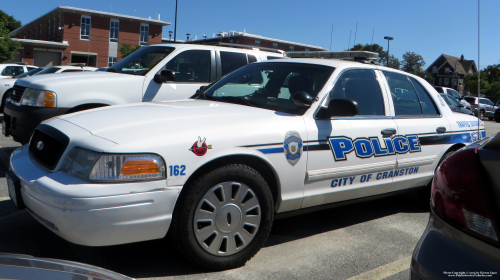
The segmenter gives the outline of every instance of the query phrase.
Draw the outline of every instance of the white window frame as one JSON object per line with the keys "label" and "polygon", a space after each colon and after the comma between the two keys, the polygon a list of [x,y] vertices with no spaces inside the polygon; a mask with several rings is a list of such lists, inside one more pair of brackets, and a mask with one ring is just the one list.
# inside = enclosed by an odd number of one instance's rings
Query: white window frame
{"label": "white window frame", "polygon": [[273,49],[278,49],[278,43],[273,43]]}
{"label": "white window frame", "polygon": [[117,57],[108,57],[108,67],[110,67],[117,63]]}
{"label": "white window frame", "polygon": [[[118,42],[119,34],[119,20],[113,19],[111,19],[110,22],[110,39],[109,37],[110,42]],[[114,31],[114,32],[112,31],[113,29]],[[115,27],[114,25],[115,23]]]}
{"label": "white window frame", "polygon": [[254,45],[258,47],[260,47],[261,43],[259,40],[255,40],[255,44]]}
{"label": "white window frame", "polygon": [[[83,15],[81,15],[80,36],[80,40],[90,40],[91,26],[91,16]],[[83,20],[84,19],[88,19],[88,23],[84,23]],[[84,31],[87,29],[87,24],[88,26],[88,34]]]}
{"label": "white window frame", "polygon": [[[141,23],[140,30],[140,42],[139,40],[140,45],[148,45],[149,31],[149,24],[147,24]],[[143,28],[144,26],[144,30]]]}

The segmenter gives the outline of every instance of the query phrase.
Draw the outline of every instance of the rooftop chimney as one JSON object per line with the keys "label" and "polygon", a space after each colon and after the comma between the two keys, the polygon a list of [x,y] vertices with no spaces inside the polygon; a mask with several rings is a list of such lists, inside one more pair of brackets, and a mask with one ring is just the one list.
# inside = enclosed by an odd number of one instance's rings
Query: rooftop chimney
{"label": "rooftop chimney", "polygon": [[464,55],[462,53],[460,61],[463,62],[464,60]]}

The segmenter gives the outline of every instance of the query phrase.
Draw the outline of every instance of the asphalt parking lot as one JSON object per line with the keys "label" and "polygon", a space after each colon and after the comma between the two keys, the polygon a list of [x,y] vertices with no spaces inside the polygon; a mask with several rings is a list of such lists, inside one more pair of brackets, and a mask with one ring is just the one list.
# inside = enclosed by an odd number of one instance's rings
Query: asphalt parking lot
{"label": "asphalt parking lot", "polygon": [[[263,249],[242,268],[219,272],[209,272],[196,269],[181,257],[170,239],[159,240],[107,247],[86,247],[72,244],[63,240],[41,225],[24,210],[18,212],[8,197],[5,174],[8,157],[19,145],[11,139],[0,135],[0,252],[7,253],[27,254],[38,257],[63,259],[95,265],[121,273],[134,278],[145,279],[408,279],[410,258],[414,248],[426,226],[429,212],[419,204],[415,193],[408,193],[358,204],[351,205],[275,221],[270,235]],[[500,123],[485,121],[487,137],[500,132]]]}

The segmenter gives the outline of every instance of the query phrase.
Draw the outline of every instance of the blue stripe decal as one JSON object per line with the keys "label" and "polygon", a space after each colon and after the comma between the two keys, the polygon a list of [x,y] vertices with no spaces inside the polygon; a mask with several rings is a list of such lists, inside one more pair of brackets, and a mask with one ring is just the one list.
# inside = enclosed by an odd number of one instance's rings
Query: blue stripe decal
{"label": "blue stripe decal", "polygon": [[258,149],[258,151],[262,152],[264,154],[282,153],[284,153],[284,149],[283,147],[279,147],[277,148],[270,148],[262,149]]}
{"label": "blue stripe decal", "polygon": [[[429,136],[423,136],[419,137],[419,141],[422,146],[429,145],[449,144],[462,143],[472,143],[479,140],[477,136],[477,131],[471,131],[458,134],[449,134]],[[482,136],[481,139],[487,135],[484,130],[480,132]]]}

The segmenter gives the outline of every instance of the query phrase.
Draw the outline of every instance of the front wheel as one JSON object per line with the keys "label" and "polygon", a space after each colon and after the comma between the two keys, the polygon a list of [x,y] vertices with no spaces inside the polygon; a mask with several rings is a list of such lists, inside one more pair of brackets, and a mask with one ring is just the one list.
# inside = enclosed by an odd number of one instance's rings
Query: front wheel
{"label": "front wheel", "polygon": [[245,165],[233,164],[218,168],[202,176],[192,183],[184,187],[175,207],[171,229],[173,238],[182,254],[194,264],[203,268],[213,270],[223,270],[242,266],[258,252],[268,237],[272,225],[274,210],[272,196],[266,181],[259,173],[252,168]]}

